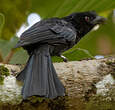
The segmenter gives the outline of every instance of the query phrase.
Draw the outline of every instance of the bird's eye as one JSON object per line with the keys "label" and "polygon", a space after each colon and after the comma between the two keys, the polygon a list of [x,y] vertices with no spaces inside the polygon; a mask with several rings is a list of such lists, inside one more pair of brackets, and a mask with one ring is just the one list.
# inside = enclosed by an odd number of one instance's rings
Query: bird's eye
{"label": "bird's eye", "polygon": [[89,22],[90,18],[87,16],[85,16],[85,21],[88,22]]}

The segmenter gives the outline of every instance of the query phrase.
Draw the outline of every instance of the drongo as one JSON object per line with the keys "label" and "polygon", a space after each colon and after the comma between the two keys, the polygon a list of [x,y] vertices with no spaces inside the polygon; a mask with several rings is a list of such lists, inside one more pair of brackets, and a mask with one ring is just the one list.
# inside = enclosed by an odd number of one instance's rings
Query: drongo
{"label": "drongo", "polygon": [[48,98],[55,98],[58,96],[64,96],[65,94],[65,89],[63,85],[59,79],[57,75],[51,60],[51,56],[58,56],[62,57],[64,61],[67,61],[66,57],[62,56],[62,53],[67,50],[71,48],[78,43],[80,39],[88,33],[95,25],[103,23],[106,19],[102,17],[97,15],[96,12],[92,11],[87,11],[89,12],[82,12],[74,13],[69,15],[61,18],[55,18],[57,17],[41,20],[42,21],[36,23],[23,33],[20,37],[20,39],[16,45],[15,48],[22,47],[28,52],[29,56],[29,58],[25,67],[17,76],[17,80],[20,80],[24,82],[23,88],[22,89],[22,93],[23,99],[25,99],[31,96],[35,95]]}

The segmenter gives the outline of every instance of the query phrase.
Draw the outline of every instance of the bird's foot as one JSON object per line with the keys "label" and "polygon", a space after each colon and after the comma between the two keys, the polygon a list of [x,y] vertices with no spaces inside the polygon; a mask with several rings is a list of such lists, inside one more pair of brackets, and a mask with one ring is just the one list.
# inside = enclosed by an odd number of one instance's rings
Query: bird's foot
{"label": "bird's foot", "polygon": [[64,62],[68,62],[68,60],[65,56],[61,55],[60,57],[62,58]]}

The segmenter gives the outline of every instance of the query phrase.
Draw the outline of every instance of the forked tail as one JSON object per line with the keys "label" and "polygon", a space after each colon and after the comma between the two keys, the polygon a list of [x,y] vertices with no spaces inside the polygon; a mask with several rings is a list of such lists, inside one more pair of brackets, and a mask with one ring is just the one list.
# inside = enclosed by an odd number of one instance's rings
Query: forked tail
{"label": "forked tail", "polygon": [[65,94],[65,89],[64,87],[58,78],[56,72],[52,63],[51,58],[49,52],[49,47],[48,45],[44,45],[39,47],[38,47],[30,57],[23,71],[17,76],[17,80],[20,80],[24,82],[23,88],[22,90],[22,94],[24,99],[28,98],[29,96],[38,95],[36,96],[41,96],[49,98],[56,98],[58,96],[64,96]]}

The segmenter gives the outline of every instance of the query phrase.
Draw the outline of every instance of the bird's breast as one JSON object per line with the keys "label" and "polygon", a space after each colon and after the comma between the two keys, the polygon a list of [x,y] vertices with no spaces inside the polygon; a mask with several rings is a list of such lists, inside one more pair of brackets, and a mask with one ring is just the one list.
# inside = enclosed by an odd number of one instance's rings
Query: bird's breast
{"label": "bird's breast", "polygon": [[59,44],[50,45],[50,52],[51,56],[57,56],[61,54],[74,46],[74,42],[73,44],[67,44],[69,43],[63,44],[61,44],[57,43]]}

